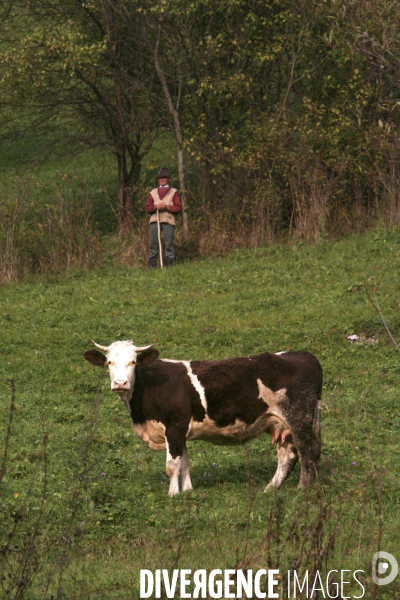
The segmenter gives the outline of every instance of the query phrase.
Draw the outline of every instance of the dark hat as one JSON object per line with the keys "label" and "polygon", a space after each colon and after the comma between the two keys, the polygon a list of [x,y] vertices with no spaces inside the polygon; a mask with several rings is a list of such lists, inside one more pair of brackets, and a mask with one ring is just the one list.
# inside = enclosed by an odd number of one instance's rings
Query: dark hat
{"label": "dark hat", "polygon": [[158,179],[163,178],[169,178],[170,176],[170,175],[167,169],[163,167],[161,168],[160,168],[157,174],[157,177]]}

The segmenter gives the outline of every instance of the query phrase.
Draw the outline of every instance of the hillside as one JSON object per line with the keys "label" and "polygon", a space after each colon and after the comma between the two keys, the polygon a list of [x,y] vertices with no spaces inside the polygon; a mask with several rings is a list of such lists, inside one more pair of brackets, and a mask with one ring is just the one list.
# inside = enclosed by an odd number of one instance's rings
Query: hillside
{"label": "hillside", "polygon": [[[398,514],[399,492],[398,440],[400,421],[398,394],[400,382],[399,355],[373,303],[375,294],[393,337],[400,339],[399,295],[400,233],[394,230],[383,230],[316,245],[272,246],[264,249],[235,251],[226,257],[181,264],[169,270],[150,271],[112,266],[37,278],[1,288],[0,313],[1,329],[0,428],[7,431],[12,379],[15,386],[15,406],[0,505],[0,541],[10,549],[0,557],[0,572],[8,574],[0,583],[3,592],[24,570],[36,572],[30,598],[139,598],[139,569],[279,568],[282,574],[296,563],[299,570],[319,568],[326,575],[329,569],[358,569],[368,598],[373,590],[370,574],[371,557],[379,547],[395,554],[399,552]],[[172,499],[168,497],[164,452],[152,452],[134,435],[125,407],[109,390],[108,375],[87,365],[81,353],[92,346],[91,339],[106,345],[117,339],[133,339],[137,345],[155,344],[162,356],[175,359],[217,359],[267,350],[306,349],[317,355],[324,368],[322,427],[323,449],[317,483],[308,491],[296,491],[299,467],[277,494],[261,493],[276,467],[276,452],[265,437],[240,448],[222,448],[199,442],[188,446],[194,492]],[[391,598],[400,592],[398,582],[381,589],[379,598]],[[359,343],[349,343],[347,335],[364,336]]]}

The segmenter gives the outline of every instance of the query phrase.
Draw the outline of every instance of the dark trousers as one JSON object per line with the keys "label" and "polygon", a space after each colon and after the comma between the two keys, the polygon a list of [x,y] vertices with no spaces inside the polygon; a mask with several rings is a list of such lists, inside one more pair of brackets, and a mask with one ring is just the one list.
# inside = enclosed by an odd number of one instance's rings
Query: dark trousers
{"label": "dark trousers", "polygon": [[[160,223],[161,232],[164,240],[165,252],[165,256],[167,260],[172,260],[175,258],[174,245],[174,236],[175,226],[168,223]],[[157,257],[159,252],[158,233],[158,224],[155,222],[149,224],[150,242],[150,248],[149,261],[155,261]]]}

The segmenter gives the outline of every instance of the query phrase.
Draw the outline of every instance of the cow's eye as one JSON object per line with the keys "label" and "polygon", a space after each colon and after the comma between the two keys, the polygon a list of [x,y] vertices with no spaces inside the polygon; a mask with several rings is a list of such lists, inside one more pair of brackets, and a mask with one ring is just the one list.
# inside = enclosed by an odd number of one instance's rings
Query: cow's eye
{"label": "cow's eye", "polygon": [[107,366],[112,366],[113,364],[113,362],[111,361],[107,361],[106,365],[107,363]]}
{"label": "cow's eye", "polygon": [[134,366],[136,363],[133,359],[129,364],[129,366]]}

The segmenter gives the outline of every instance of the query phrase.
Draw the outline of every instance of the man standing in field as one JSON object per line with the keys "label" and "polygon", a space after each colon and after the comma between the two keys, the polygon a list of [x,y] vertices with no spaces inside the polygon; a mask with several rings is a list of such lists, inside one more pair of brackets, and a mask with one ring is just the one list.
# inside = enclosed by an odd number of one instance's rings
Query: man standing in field
{"label": "man standing in field", "polygon": [[146,202],[146,211],[151,215],[149,224],[150,242],[149,267],[152,268],[156,267],[156,262],[159,251],[162,252],[161,247],[159,250],[159,226],[163,235],[165,247],[166,266],[169,267],[173,265],[173,261],[175,257],[174,244],[175,222],[175,214],[179,213],[182,209],[181,202],[177,190],[169,185],[169,171],[165,168],[161,168],[157,174],[159,186],[151,191]]}

